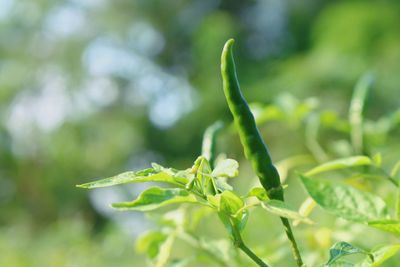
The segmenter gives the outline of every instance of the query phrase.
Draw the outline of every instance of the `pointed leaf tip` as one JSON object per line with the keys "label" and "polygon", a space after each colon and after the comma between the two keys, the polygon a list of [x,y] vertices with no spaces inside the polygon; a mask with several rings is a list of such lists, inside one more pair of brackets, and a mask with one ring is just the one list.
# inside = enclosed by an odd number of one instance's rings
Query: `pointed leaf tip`
{"label": "pointed leaf tip", "polygon": [[152,168],[151,168],[136,172],[130,171],[119,174],[115,176],[82,184],[76,186],[80,188],[91,189],[129,183],[155,182],[160,182],[172,184],[177,186],[181,186],[187,183],[188,179],[184,177],[175,177],[173,173],[172,173],[166,169],[161,169],[156,171]]}

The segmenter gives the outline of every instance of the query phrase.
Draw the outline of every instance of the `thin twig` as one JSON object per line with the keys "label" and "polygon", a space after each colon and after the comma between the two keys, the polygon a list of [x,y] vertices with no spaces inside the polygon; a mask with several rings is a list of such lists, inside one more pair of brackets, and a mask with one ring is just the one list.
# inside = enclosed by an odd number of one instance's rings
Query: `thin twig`
{"label": "thin twig", "polygon": [[295,239],[288,219],[286,218],[280,217],[280,218],[285,229],[286,234],[290,242],[292,248],[292,252],[295,260],[297,264],[299,267],[303,267],[304,265]]}
{"label": "thin twig", "polygon": [[246,246],[242,238],[239,230],[233,225],[232,226],[234,242],[235,246],[240,249],[256,263],[261,267],[269,267],[269,265],[268,265],[253,252],[250,248]]}

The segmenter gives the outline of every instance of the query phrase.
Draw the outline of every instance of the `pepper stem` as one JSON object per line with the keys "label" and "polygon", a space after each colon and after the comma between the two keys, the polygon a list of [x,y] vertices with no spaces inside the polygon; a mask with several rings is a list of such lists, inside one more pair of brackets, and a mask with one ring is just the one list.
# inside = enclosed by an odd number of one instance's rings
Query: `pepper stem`
{"label": "pepper stem", "polygon": [[296,262],[299,267],[303,267],[305,266],[303,262],[295,239],[293,233],[288,219],[283,217],[280,217],[281,220],[285,230],[287,236],[290,242],[293,255],[294,258]]}

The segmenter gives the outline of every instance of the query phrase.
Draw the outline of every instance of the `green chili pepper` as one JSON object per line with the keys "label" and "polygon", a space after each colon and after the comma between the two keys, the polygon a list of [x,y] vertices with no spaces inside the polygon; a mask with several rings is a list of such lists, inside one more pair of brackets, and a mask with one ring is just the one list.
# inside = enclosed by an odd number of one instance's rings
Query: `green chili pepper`
{"label": "green chili pepper", "polygon": [[[234,62],[232,48],[235,40],[231,39],[226,42],[221,57],[221,69],[224,93],[228,103],[229,108],[234,118],[235,123],[238,130],[241,142],[244,148],[245,155],[250,161],[254,170],[259,178],[261,183],[266,190],[267,194],[270,199],[284,200],[283,191],[280,180],[279,174],[276,168],[273,164],[267,148],[257,128],[254,117],[248,105],[241,92],[237,77],[235,64]],[[299,250],[289,223],[288,219],[281,217],[282,222],[287,236],[291,244],[294,257],[298,266],[304,266],[301,257]]]}
{"label": "green chili pepper", "polygon": [[235,40],[231,39],[226,42],[221,57],[221,68],[224,93],[228,103],[229,108],[234,118],[235,123],[238,130],[241,142],[244,148],[245,156],[252,164],[254,170],[259,178],[261,183],[266,190],[269,198],[274,199],[283,200],[283,192],[279,175],[276,168],[273,164],[267,148],[256,126],[256,123],[253,115],[248,105],[241,92],[236,72],[236,69],[233,57],[232,48]]}

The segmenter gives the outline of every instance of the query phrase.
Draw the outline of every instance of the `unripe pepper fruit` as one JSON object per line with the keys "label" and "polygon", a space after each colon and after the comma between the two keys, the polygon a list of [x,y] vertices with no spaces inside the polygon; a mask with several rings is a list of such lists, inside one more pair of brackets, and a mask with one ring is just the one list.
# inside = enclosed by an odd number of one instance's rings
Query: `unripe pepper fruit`
{"label": "unripe pepper fruit", "polygon": [[222,76],[224,93],[230,110],[233,116],[235,124],[239,133],[241,143],[244,148],[246,158],[251,162],[252,166],[262,185],[265,189],[270,199],[275,199],[283,201],[284,197],[279,175],[277,170],[273,163],[267,147],[264,142],[257,128],[254,117],[246,101],[241,92],[236,72],[236,67],[234,61],[232,49],[234,43],[234,39],[230,39],[226,43],[223,49],[221,60],[221,72]]}

